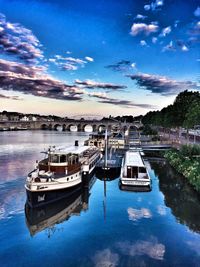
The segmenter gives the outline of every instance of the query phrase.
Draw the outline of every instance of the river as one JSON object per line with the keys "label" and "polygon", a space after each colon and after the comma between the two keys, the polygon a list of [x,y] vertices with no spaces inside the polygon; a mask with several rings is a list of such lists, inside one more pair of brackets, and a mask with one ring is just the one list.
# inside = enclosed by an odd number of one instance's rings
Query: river
{"label": "river", "polygon": [[26,196],[24,186],[26,176],[35,166],[35,161],[45,156],[40,152],[52,145],[72,144],[76,139],[82,144],[89,134],[49,131],[25,131],[21,132],[0,132],[0,249],[0,266],[68,266],[72,267],[89,266],[105,267],[110,266],[135,266],[139,267],[152,266],[200,266],[200,200],[199,196],[176,171],[169,166],[165,160],[149,158],[145,160],[152,180],[152,192],[128,192],[119,190],[118,179],[105,182],[93,177],[93,185],[90,190],[83,189],[81,193],[74,195],[71,199],[61,203],[51,210],[44,208],[40,209],[38,213],[30,213],[30,218],[25,213]]}

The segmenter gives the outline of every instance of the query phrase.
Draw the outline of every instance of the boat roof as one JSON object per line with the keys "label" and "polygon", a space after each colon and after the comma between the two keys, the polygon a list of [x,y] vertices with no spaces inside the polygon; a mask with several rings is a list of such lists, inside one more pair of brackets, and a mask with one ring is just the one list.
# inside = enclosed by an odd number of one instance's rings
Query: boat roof
{"label": "boat roof", "polygon": [[67,147],[67,146],[65,147],[55,147],[53,151],[52,149],[50,152],[52,154],[70,154],[68,153],[76,154],[80,154],[87,150],[91,150],[93,148],[89,146],[71,146]]}
{"label": "boat roof", "polygon": [[130,166],[132,166],[145,167],[145,166],[141,157],[140,153],[136,151],[127,151],[125,157],[125,165]]}

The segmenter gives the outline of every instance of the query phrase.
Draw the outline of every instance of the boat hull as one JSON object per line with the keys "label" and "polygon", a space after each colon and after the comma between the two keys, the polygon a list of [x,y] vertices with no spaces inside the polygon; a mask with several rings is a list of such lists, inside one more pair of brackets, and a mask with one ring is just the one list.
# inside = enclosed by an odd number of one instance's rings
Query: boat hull
{"label": "boat hull", "polygon": [[81,183],[80,183],[76,185],[75,186],[66,188],[48,191],[32,191],[26,190],[27,198],[27,204],[31,207],[38,207],[44,205],[60,200],[64,198],[69,197],[76,191],[79,191],[81,187]]}
{"label": "boat hull", "polygon": [[26,189],[27,199],[27,203],[30,207],[35,208],[33,207],[38,207],[51,203],[56,202],[59,200],[72,196],[75,193],[73,192],[79,191],[82,186],[86,186],[91,178],[94,174],[94,172],[95,168],[93,167],[90,171],[89,173],[82,173],[82,177],[81,182],[73,186],[60,189],[57,189],[49,191],[42,190],[40,191],[31,191]]}

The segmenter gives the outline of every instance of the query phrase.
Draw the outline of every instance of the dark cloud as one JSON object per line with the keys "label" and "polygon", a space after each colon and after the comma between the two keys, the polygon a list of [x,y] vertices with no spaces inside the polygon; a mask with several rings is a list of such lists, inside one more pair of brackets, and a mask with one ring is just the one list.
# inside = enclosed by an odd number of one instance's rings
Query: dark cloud
{"label": "dark cloud", "polygon": [[109,90],[118,90],[127,88],[127,86],[123,85],[114,84],[110,83],[105,83],[97,82],[92,80],[88,80],[82,81],[77,79],[76,81],[75,79],[75,84],[76,84],[88,89],[96,89],[94,88]]}
{"label": "dark cloud", "polygon": [[155,109],[156,107],[152,105],[148,104],[138,104],[128,100],[122,100],[111,98],[106,98],[103,100],[99,101],[99,103],[102,103],[115,105],[119,106],[132,107],[137,107],[149,109]]}
{"label": "dark cloud", "polygon": [[125,72],[135,68],[136,66],[136,64],[131,62],[132,61],[126,60],[122,60],[118,62],[117,63],[105,66],[105,68],[107,68],[117,72]]}
{"label": "dark cloud", "polygon": [[45,73],[41,73],[40,67],[29,67],[23,64],[18,63],[4,60],[0,60],[0,88],[4,90],[15,91],[21,92],[27,94],[49,98],[59,99],[64,100],[81,100],[82,98],[81,96],[84,92],[79,88],[75,86],[66,84],[55,79]]}
{"label": "dark cloud", "polygon": [[186,90],[200,90],[200,88],[195,82],[187,81],[176,81],[164,76],[153,75],[149,74],[139,73],[140,74],[131,75],[127,75],[128,78],[129,76],[132,80],[136,81],[136,84],[141,88],[152,92],[158,94],[167,96],[171,95],[175,95],[180,92]]}
{"label": "dark cloud", "polygon": [[9,96],[1,94],[0,93],[0,98],[5,99],[19,100],[23,100],[17,96]]}
{"label": "dark cloud", "polygon": [[39,41],[34,35],[31,30],[28,29],[18,23],[10,23],[3,14],[0,14],[0,49],[1,53],[12,54],[29,63],[34,63],[38,62],[38,60],[43,58],[43,53],[41,49],[41,45]]}

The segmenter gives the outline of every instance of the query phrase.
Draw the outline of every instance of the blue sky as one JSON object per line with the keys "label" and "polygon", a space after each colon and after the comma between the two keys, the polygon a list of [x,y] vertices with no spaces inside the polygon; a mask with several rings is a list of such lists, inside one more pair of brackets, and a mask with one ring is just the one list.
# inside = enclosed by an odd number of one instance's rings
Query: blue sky
{"label": "blue sky", "polygon": [[125,1],[119,0],[80,1],[76,0],[61,1],[55,0],[48,1],[36,0],[28,1],[16,0],[4,1],[0,0],[0,99],[0,109],[24,112],[39,112],[45,114],[56,114],[61,116],[91,114],[95,116],[128,114],[135,115],[144,114],[150,110],[160,109],[164,106],[172,103],[178,93],[184,90],[199,90],[200,56],[200,6],[199,1],[175,0],[129,0]]}

